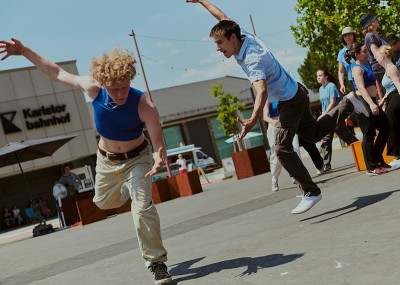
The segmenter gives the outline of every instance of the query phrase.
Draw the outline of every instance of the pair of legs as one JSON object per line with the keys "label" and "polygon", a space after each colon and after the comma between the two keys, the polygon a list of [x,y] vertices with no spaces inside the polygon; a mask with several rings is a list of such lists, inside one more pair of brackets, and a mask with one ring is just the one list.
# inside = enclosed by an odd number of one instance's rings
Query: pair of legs
{"label": "pair of legs", "polygon": [[[356,117],[357,123],[358,123],[363,134],[362,147],[365,163],[368,170],[372,171],[380,167],[380,163],[384,162],[382,154],[389,136],[390,126],[389,120],[381,108],[379,108],[379,114],[375,116],[372,113],[367,102],[360,96],[357,96],[361,103],[366,107],[369,112],[369,116],[367,117],[363,114],[357,114]],[[372,98],[375,104],[377,105],[376,98]],[[376,136],[376,130],[380,131]]]}
{"label": "pair of legs", "polygon": [[387,100],[387,105],[385,111],[390,124],[390,130],[387,145],[387,155],[393,156],[396,158],[400,158],[400,96],[398,92],[394,91],[388,95]]}
{"label": "pair of legs", "polygon": [[278,129],[276,140],[276,150],[278,158],[283,166],[300,184],[304,192],[312,196],[319,196],[321,192],[318,186],[313,182],[309,173],[298,156],[293,150],[292,143],[293,138],[296,133],[301,137],[310,142],[316,142],[322,139],[325,135],[333,130],[339,121],[344,121],[347,116],[351,114],[354,109],[353,105],[346,97],[332,110],[318,121],[311,114],[309,106],[309,99],[307,91],[304,87],[299,86],[299,89],[294,98],[287,101],[280,101],[278,106],[280,115],[280,122],[281,126]]}
{"label": "pair of legs", "polygon": [[346,126],[344,121],[339,121],[337,125],[333,131],[329,132],[326,136],[322,138],[321,143],[321,147],[323,155],[324,165],[324,169],[331,169],[332,149],[332,143],[334,135],[335,132],[341,140],[342,140],[348,145],[358,141],[358,140],[355,136]]}
{"label": "pair of legs", "polygon": [[110,209],[120,207],[130,198],[132,199],[131,210],[140,249],[146,266],[150,267],[155,263],[167,261],[167,252],[163,245],[161,236],[159,216],[152,200],[152,186],[151,177],[145,177],[145,175],[152,167],[152,154],[151,147],[149,146],[139,154],[139,156],[123,161],[113,161],[97,152],[97,159],[94,203],[101,209]]}
{"label": "pair of legs", "polygon": [[307,141],[301,137],[299,137],[299,142],[300,146],[304,148],[309,155],[312,160],[314,165],[316,168],[316,169],[320,170],[322,169],[324,165],[324,161],[320,154],[320,153],[315,143],[311,143]]}
{"label": "pair of legs", "polygon": [[[267,136],[270,147],[270,158],[269,158],[271,174],[272,178],[272,185],[271,187],[274,192],[279,190],[278,181],[282,168],[282,166],[278,159],[277,155],[276,154],[276,148],[275,143],[276,139],[277,129],[274,125],[268,123]],[[292,145],[294,150],[297,154],[300,158],[301,156],[300,152],[299,139],[297,135],[296,135],[295,135],[292,141]]]}

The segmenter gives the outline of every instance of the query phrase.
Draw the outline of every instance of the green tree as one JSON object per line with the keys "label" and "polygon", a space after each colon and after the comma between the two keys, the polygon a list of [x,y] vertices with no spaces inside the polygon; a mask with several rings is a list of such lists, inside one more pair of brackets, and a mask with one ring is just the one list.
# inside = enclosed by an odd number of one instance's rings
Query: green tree
{"label": "green tree", "polygon": [[400,6],[398,1],[366,0],[298,0],[295,10],[299,16],[296,19],[297,24],[291,26],[296,42],[301,46],[309,49],[306,59],[298,70],[303,82],[310,88],[315,90],[316,84],[315,74],[318,68],[324,67],[331,71],[332,74],[337,76],[337,64],[336,59],[339,51],[343,45],[338,37],[344,27],[349,26],[353,27],[358,32],[357,41],[362,43],[364,39],[359,22],[359,18],[366,13],[370,13],[375,14],[378,18],[380,25],[377,32],[382,36],[392,33],[398,34],[400,30],[400,23],[398,20],[400,16]]}
{"label": "green tree", "polygon": [[236,118],[239,111],[245,111],[245,105],[240,102],[239,98],[235,95],[231,95],[228,91],[226,94],[223,90],[222,83],[220,82],[216,85],[214,85],[210,93],[214,98],[218,98],[219,102],[217,112],[218,110],[218,114],[217,119],[221,122],[221,126],[226,136],[230,136],[234,134],[238,133],[238,127]]}

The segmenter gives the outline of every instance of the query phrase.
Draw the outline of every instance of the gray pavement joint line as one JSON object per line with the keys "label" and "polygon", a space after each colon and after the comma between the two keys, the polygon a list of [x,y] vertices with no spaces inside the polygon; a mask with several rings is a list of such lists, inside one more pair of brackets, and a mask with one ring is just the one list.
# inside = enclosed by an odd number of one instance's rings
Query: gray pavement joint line
{"label": "gray pavement joint line", "polygon": [[[14,285],[28,284],[58,275],[66,272],[72,270],[121,254],[125,253],[130,249],[138,249],[137,238],[133,238],[84,253],[50,264],[22,272],[4,279],[0,280],[0,284]],[[189,220],[170,226],[162,230],[162,234],[165,240],[212,224],[238,216],[269,206],[288,199],[293,198],[293,193],[289,191],[282,191],[282,192],[267,195],[239,204]]]}

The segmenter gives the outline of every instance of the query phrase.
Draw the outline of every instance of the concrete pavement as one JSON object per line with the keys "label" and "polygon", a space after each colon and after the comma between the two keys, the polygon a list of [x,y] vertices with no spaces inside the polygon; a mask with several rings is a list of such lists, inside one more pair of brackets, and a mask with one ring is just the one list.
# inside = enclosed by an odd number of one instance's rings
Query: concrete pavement
{"label": "concrete pavement", "polygon": [[[280,185],[281,191],[274,193],[270,190],[270,173],[242,180],[234,178],[204,186],[203,193],[162,203],[157,206],[161,218],[164,243],[169,252],[168,266],[174,277],[174,284],[354,284],[399,284],[400,234],[400,202],[399,169],[380,176],[372,177],[356,172],[350,148],[333,152],[332,171],[314,179],[322,189],[323,199],[307,213],[296,215],[289,214],[300,200],[295,196],[301,194],[286,173],[282,174]],[[126,213],[93,224],[68,229],[44,236],[17,241],[0,245],[1,258],[0,275],[0,284],[75,284],[139,284],[155,284],[152,275],[144,266],[134,233],[130,214]],[[313,177],[317,171],[307,157],[304,161]]]}

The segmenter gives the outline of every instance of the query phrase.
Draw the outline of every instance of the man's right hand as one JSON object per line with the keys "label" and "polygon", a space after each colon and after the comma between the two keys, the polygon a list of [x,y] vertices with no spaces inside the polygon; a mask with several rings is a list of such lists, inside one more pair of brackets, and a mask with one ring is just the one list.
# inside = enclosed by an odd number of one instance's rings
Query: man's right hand
{"label": "man's right hand", "polygon": [[22,55],[24,51],[24,46],[21,42],[14,38],[12,38],[11,41],[8,41],[0,40],[0,54],[2,53],[6,53],[6,55],[0,59],[0,60],[4,60],[10,56],[13,55]]}

